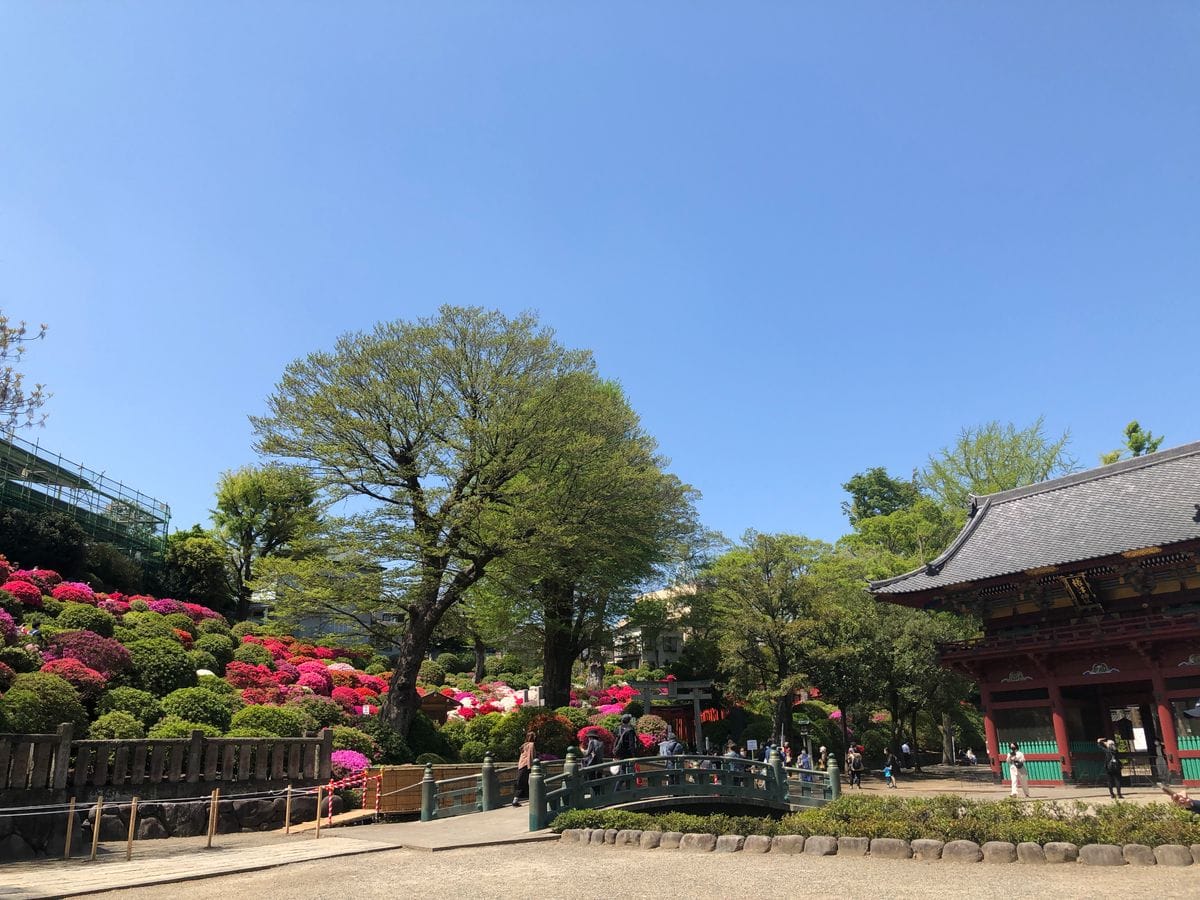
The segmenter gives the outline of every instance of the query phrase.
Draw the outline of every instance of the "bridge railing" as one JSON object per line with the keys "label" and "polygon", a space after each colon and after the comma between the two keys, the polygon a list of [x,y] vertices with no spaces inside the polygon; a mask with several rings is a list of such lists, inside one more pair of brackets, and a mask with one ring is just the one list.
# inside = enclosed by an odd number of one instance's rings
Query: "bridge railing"
{"label": "bridge railing", "polygon": [[531,832],[544,828],[561,812],[570,809],[598,808],[663,798],[708,797],[768,804],[781,809],[797,805],[819,805],[837,797],[841,790],[836,765],[828,772],[785,768],[776,752],[769,762],[721,757],[684,755],[611,761],[585,767],[579,766],[571,748],[560,775],[546,776],[536,763],[531,773],[529,816]]}
{"label": "bridge railing", "polygon": [[[427,821],[494,809],[513,801],[516,796],[517,766],[512,764],[498,765],[488,753],[478,773],[438,780],[434,778],[434,766],[428,763],[421,783],[421,821]],[[558,773],[563,770],[564,761],[548,761],[541,764],[543,772]]]}

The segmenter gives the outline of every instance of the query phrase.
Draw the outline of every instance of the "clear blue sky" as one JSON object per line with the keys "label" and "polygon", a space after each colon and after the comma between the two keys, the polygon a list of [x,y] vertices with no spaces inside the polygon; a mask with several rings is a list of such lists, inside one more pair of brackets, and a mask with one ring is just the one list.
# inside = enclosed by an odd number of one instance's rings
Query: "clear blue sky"
{"label": "clear blue sky", "polygon": [[703,520],[734,537],[747,527],[834,539],[845,531],[840,483],[872,464],[906,474],[965,425],[994,419],[1072,429],[1074,453],[1090,466],[1134,416],[1174,444],[1200,438],[1196,401],[1200,369],[1200,6],[1190,2],[895,3],[6,3],[0,6],[0,307],[11,316],[50,323],[50,337],[27,356],[26,372],[54,390],[42,443],[171,503],[176,527],[206,520],[219,472],[252,461],[249,426],[287,362],[381,319],[425,316],[444,303],[538,310],[566,344],[593,349],[602,374],[620,381],[680,476],[703,491]]}

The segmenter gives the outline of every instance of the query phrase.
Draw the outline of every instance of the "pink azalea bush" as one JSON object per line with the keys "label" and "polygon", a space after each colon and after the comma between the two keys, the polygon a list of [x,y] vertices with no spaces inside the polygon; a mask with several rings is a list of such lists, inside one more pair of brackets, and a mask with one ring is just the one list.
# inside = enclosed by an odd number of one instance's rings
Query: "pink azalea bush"
{"label": "pink azalea bush", "polygon": [[363,754],[354,750],[336,750],[331,755],[331,766],[333,775],[337,778],[343,778],[351,774],[362,771],[370,767],[371,761]]}
{"label": "pink azalea bush", "polygon": [[43,605],[41,589],[36,586],[30,581],[18,579],[14,577],[0,586],[0,590],[6,591],[12,595],[24,606],[32,608],[41,608]]}
{"label": "pink azalea bush", "polygon": [[75,602],[96,605],[97,601],[95,592],[86,584],[79,582],[63,582],[52,588],[51,595],[54,599],[64,602]]}
{"label": "pink azalea bush", "polygon": [[89,630],[75,630],[54,635],[48,642],[45,654],[50,659],[74,659],[110,678],[131,670],[132,660],[129,652],[124,645],[114,639],[106,638]]}
{"label": "pink azalea bush", "polygon": [[0,645],[10,645],[16,642],[18,633],[16,625],[11,615],[0,607]]}
{"label": "pink azalea bush", "polygon": [[72,658],[50,660],[41,666],[41,671],[61,677],[74,687],[82,700],[96,699],[107,687],[107,680],[103,674]]}

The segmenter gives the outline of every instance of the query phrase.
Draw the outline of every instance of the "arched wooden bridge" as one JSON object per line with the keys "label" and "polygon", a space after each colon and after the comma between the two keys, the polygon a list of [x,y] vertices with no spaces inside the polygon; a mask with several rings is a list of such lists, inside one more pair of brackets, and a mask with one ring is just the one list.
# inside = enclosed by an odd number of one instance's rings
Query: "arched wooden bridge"
{"label": "arched wooden bridge", "polygon": [[[785,767],[777,751],[766,761],[690,755],[639,758],[622,762],[610,761],[588,767],[580,766],[572,747],[559,773],[549,775],[537,761],[531,769],[529,789],[529,827],[532,832],[546,827],[559,813],[572,809],[619,808],[640,810],[693,805],[761,808],[765,811],[784,812],[822,805],[840,795],[840,775],[835,763],[827,772]],[[496,809],[512,802],[513,786],[488,755],[479,775],[436,781],[430,764],[421,783],[423,821]]]}

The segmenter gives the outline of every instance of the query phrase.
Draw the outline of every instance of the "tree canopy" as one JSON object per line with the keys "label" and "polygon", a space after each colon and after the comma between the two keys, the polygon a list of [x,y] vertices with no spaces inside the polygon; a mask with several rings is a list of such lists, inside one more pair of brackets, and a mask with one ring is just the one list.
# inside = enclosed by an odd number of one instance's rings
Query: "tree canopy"
{"label": "tree canopy", "polygon": [[43,422],[45,415],[39,416],[39,411],[49,396],[43,384],[35,384],[31,389],[26,386],[24,374],[17,368],[30,342],[43,339],[48,327],[44,324],[33,330],[23,321],[14,323],[0,309],[0,431],[10,431],[18,427],[26,427]]}
{"label": "tree canopy", "polygon": [[1124,447],[1100,455],[1100,461],[1102,465],[1110,465],[1120,460],[1128,451],[1130,458],[1156,452],[1164,440],[1164,436],[1156,436],[1148,430],[1143,430],[1138,421],[1134,420],[1127,424],[1124,432],[1125,438]]}
{"label": "tree canopy", "polygon": [[852,477],[842,486],[850,495],[850,499],[842,503],[842,509],[853,528],[866,519],[886,515],[909,508],[921,498],[921,491],[915,479],[907,481],[891,477],[885,467],[873,467]]}

